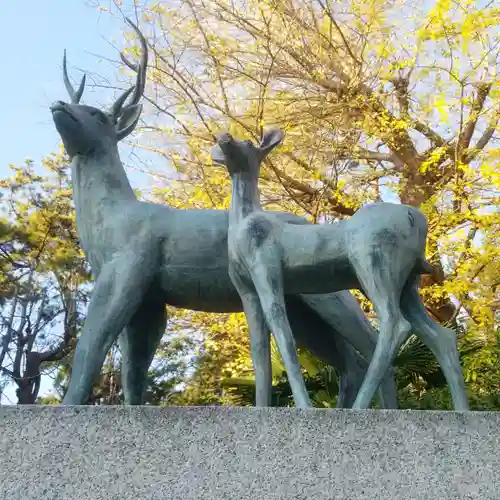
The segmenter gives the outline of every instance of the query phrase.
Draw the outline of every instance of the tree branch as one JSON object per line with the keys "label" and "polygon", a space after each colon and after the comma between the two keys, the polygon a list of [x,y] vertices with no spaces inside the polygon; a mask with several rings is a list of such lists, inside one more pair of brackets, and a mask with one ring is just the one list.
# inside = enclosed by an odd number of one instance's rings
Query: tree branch
{"label": "tree branch", "polygon": [[428,125],[413,119],[410,119],[410,123],[412,128],[426,137],[433,145],[437,147],[441,147],[447,144],[447,141],[443,138],[436,132],[429,127]]}
{"label": "tree branch", "polygon": [[434,147],[440,147],[445,144],[445,140],[436,132],[427,125],[415,119],[410,116],[410,106],[408,86],[410,82],[409,77],[395,77],[390,80],[394,87],[400,110],[401,116],[407,120],[412,128],[426,137]]}
{"label": "tree branch", "polygon": [[77,335],[77,317],[76,300],[71,291],[67,289],[62,292],[62,296],[68,295],[66,302],[64,325],[64,335],[62,341],[51,350],[40,354],[40,358],[41,362],[54,362],[63,359],[69,352],[73,346],[73,342]]}
{"label": "tree branch", "polygon": [[488,126],[481,137],[480,137],[476,143],[464,156],[464,162],[469,163],[476,158],[479,153],[486,147],[492,138],[497,128],[500,117],[500,105],[496,111]]}
{"label": "tree branch", "polygon": [[337,153],[329,151],[323,151],[323,153],[329,154],[328,161],[340,160],[348,159],[363,160],[368,160],[396,163],[397,159],[393,153],[385,153],[374,151],[367,150],[362,148],[356,148],[356,150],[352,152],[341,152]]}
{"label": "tree branch", "polygon": [[484,107],[485,102],[491,90],[492,84],[490,83],[481,82],[477,86],[477,93],[473,101],[469,118],[459,135],[458,142],[458,151],[462,152],[464,149],[468,148],[477,124],[478,119]]}
{"label": "tree branch", "polygon": [[0,354],[0,367],[3,366],[3,363],[14,334],[16,332],[13,327],[13,323],[16,307],[17,309],[18,297],[17,292],[14,297],[9,316],[7,323],[5,326],[7,330],[2,340],[2,350]]}
{"label": "tree branch", "polygon": [[[280,170],[273,164],[271,164],[274,171],[281,182],[291,188],[314,197],[318,196],[319,194],[323,194],[334,212],[335,212],[341,215],[353,215],[356,211],[354,208],[343,205],[340,201],[330,194],[326,193],[326,195],[319,190],[314,188],[307,184],[301,182],[289,176]],[[287,156],[307,171],[312,171],[311,167],[304,161],[296,157],[291,153],[286,153]],[[323,178],[322,182],[328,187],[328,180]]]}

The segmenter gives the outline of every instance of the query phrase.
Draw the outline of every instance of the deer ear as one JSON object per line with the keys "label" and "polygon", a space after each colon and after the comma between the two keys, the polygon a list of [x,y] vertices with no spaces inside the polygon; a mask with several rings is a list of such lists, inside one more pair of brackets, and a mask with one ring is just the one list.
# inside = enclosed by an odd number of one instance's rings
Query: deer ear
{"label": "deer ear", "polygon": [[278,145],[280,144],[284,137],[284,132],[279,129],[273,129],[265,132],[258,148],[261,152],[263,158]]}
{"label": "deer ear", "polygon": [[226,165],[226,159],[225,155],[222,150],[218,144],[217,144],[211,148],[211,156],[212,162],[223,165]]}
{"label": "deer ear", "polygon": [[116,132],[118,141],[122,139],[131,133],[135,128],[139,120],[142,110],[142,104],[134,104],[136,105],[131,105],[124,108],[118,120],[116,127]]}

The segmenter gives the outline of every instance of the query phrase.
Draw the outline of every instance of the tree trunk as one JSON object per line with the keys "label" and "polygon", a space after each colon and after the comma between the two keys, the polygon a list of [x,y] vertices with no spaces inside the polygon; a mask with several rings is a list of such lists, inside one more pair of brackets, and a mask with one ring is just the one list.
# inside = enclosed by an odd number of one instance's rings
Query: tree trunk
{"label": "tree trunk", "polygon": [[26,355],[26,368],[21,379],[16,381],[18,387],[16,391],[16,394],[18,398],[18,404],[35,404],[40,388],[40,380],[41,376],[40,371],[41,358],[39,352],[31,352]]}

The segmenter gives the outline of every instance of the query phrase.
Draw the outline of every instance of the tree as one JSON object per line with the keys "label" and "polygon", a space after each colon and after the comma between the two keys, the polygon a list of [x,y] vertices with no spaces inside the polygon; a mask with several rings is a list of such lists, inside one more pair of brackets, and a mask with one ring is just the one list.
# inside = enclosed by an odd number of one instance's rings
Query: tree
{"label": "tree", "polygon": [[[182,391],[172,396],[171,402],[176,404],[189,405],[218,405],[231,403],[231,399],[225,391],[224,379],[231,377],[247,364],[248,350],[248,337],[246,323],[242,314],[213,314],[179,310],[173,310],[174,324],[174,333],[177,329],[178,338],[186,345],[183,354],[186,364],[183,368]],[[169,322],[169,330],[173,326]]]}
{"label": "tree", "polygon": [[72,352],[83,317],[83,311],[87,299],[89,275],[76,235],[70,183],[66,171],[66,160],[62,154],[54,154],[42,161],[47,177],[36,175],[31,161],[20,167],[11,166],[12,176],[0,182],[3,193],[0,203],[3,213],[3,219],[0,224],[2,231],[0,238],[0,282],[3,302],[0,314],[0,375],[6,383],[14,383],[19,404],[33,404],[37,400],[42,374],[56,369],[58,364]]}
{"label": "tree", "polygon": [[[149,73],[149,112],[144,129],[157,137],[159,145],[153,148],[144,139],[139,145],[165,156],[178,172],[178,180],[157,193],[157,198],[178,206],[226,208],[230,202],[227,177],[221,168],[211,165],[208,154],[216,132],[224,128],[239,136],[259,140],[264,126],[279,125],[287,131],[286,143],[263,170],[261,187],[264,204],[305,214],[313,220],[328,221],[349,216],[364,202],[395,199],[421,208],[429,218],[428,256],[439,272],[425,280],[423,294],[428,308],[438,320],[456,326],[462,346],[479,339],[483,349],[464,359],[466,379],[478,390],[497,391],[498,341],[498,228],[499,148],[496,134],[499,116],[499,9],[491,1],[437,0],[428,5],[403,0],[333,3],[322,0],[277,0],[236,2],[224,0],[186,0],[169,2],[134,2],[134,13],[140,12],[142,28],[156,35],[150,37],[154,63]],[[114,2],[116,8],[127,10],[127,2]]]}

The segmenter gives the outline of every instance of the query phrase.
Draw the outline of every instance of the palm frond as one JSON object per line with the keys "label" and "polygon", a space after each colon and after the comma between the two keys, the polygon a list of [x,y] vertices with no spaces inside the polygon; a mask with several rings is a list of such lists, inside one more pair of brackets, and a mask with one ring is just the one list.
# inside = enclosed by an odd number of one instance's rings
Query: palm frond
{"label": "palm frond", "polygon": [[438,370],[439,365],[434,355],[430,349],[420,341],[420,339],[413,334],[401,347],[394,363],[397,370],[407,374],[412,374],[423,375],[432,373]]}
{"label": "palm frond", "polygon": [[311,397],[315,407],[324,408],[336,408],[336,396],[331,394],[328,390],[319,390],[312,394]]}

